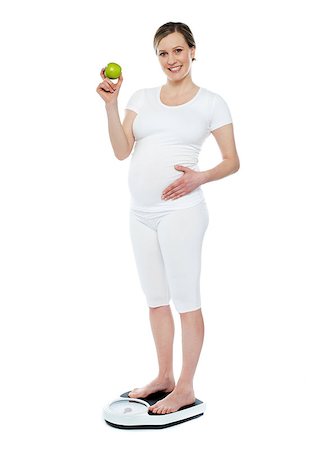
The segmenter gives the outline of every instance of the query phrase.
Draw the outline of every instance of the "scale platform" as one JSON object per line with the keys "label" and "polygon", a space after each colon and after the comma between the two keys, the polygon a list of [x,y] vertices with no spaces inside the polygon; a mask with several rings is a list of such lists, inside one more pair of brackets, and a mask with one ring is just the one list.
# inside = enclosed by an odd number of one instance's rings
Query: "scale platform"
{"label": "scale platform", "polygon": [[111,426],[122,429],[153,429],[170,427],[202,416],[205,410],[205,404],[196,398],[194,403],[190,405],[182,407],[176,412],[165,414],[155,414],[148,410],[148,407],[165,398],[170,393],[166,392],[157,392],[145,398],[132,398],[128,397],[129,391],[127,391],[118,398],[110,403],[104,408],[103,413],[104,420]]}

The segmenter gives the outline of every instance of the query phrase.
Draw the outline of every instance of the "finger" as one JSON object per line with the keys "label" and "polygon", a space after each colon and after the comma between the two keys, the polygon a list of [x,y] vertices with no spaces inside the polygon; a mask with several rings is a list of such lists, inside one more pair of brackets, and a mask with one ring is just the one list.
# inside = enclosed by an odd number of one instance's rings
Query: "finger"
{"label": "finger", "polygon": [[120,87],[123,81],[123,78],[122,73],[121,73],[118,79],[117,85],[115,86]]}
{"label": "finger", "polygon": [[174,186],[174,185],[165,190],[165,195],[169,194],[169,195],[183,188],[181,185],[176,185]]}
{"label": "finger", "polygon": [[108,83],[103,82],[99,84],[99,88],[107,92],[108,92],[110,88],[107,84]]}
{"label": "finger", "polygon": [[106,78],[106,81],[110,84],[111,88],[116,89],[117,89],[117,87],[118,83],[116,82],[114,82],[114,80]]}
{"label": "finger", "polygon": [[175,193],[168,197],[165,197],[165,200],[173,200],[173,199],[181,197],[182,195],[186,195],[185,194],[184,192],[177,192],[179,193]]}
{"label": "finger", "polygon": [[98,85],[97,90],[106,90],[106,85],[102,82]]}
{"label": "finger", "polygon": [[114,92],[116,89],[116,85],[110,81],[110,80],[106,78],[106,79],[102,82],[106,84],[107,88],[110,92]]}
{"label": "finger", "polygon": [[173,196],[170,200],[175,200],[183,196],[184,195],[186,194],[181,193],[183,194]]}
{"label": "finger", "polygon": [[171,184],[173,185],[171,185],[164,189],[164,192],[163,190],[162,194],[166,194],[171,193],[171,191],[175,188],[179,186],[177,185]]}
{"label": "finger", "polygon": [[104,82],[106,81],[102,82],[99,86],[103,91],[112,93],[115,91],[109,86],[111,85],[107,85],[109,84]]}
{"label": "finger", "polygon": [[167,199],[169,199],[176,196],[176,195],[179,196],[177,195],[182,195],[184,192],[183,188],[179,188],[181,189],[175,189],[171,191],[170,191],[162,196],[162,198]]}
{"label": "finger", "polygon": [[102,68],[100,72],[100,75],[102,79],[105,79],[106,78],[105,75],[104,71],[105,73],[105,68]]}
{"label": "finger", "polygon": [[173,192],[170,194],[175,195],[177,194],[178,196],[179,194],[184,192],[185,191],[184,186],[180,186],[178,187],[172,191]]}

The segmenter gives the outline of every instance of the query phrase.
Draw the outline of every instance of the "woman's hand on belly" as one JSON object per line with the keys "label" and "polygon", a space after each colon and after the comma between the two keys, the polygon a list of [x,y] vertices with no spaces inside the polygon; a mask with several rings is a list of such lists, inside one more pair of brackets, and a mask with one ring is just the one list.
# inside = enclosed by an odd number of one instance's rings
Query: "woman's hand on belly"
{"label": "woman's hand on belly", "polygon": [[195,171],[185,166],[175,165],[175,169],[184,172],[184,175],[183,175],[171,184],[166,187],[162,193],[162,200],[173,200],[188,194],[200,186],[204,182],[203,173]]}

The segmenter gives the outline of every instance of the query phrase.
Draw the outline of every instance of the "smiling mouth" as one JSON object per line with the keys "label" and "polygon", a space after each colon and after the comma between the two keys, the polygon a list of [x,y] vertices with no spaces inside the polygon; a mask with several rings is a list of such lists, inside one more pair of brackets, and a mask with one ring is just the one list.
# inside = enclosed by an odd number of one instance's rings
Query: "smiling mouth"
{"label": "smiling mouth", "polygon": [[178,72],[181,68],[183,66],[174,66],[176,67],[168,68],[168,70],[170,70],[172,72]]}

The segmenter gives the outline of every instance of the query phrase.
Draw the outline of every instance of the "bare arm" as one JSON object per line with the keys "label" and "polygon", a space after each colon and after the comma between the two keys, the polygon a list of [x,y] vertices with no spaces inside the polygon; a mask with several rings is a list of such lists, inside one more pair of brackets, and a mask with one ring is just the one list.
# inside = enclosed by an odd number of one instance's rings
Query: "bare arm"
{"label": "bare arm", "polygon": [[223,157],[223,161],[216,166],[212,169],[207,170],[201,172],[203,176],[203,184],[208,182],[217,180],[227,176],[239,170],[240,166],[240,163],[236,148],[233,129],[233,124],[228,124],[213,131],[211,131],[216,140],[219,148]]}
{"label": "bare arm", "polygon": [[110,141],[116,157],[120,160],[126,159],[130,154],[133,148],[135,140],[132,130],[132,126],[135,116],[137,115],[135,111],[127,110],[122,125],[121,123],[118,109],[118,105],[115,101],[114,103],[106,103],[105,107],[107,112],[108,120],[108,128]]}
{"label": "bare arm", "polygon": [[122,125],[120,118],[118,107],[118,96],[123,80],[122,72],[119,78],[117,84],[105,76],[105,68],[101,68],[100,75],[103,81],[98,86],[96,90],[97,92],[105,102],[105,106],[108,119],[108,128],[110,141],[116,157],[120,160],[127,158],[131,152],[135,141],[132,130],[133,121],[136,115],[136,112],[130,110],[126,110],[125,118]]}

